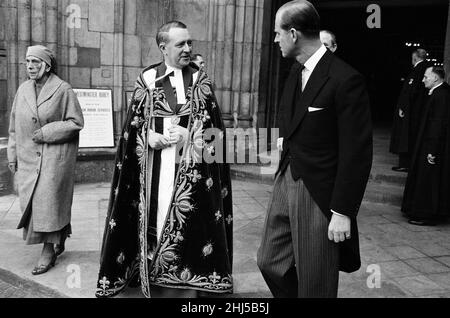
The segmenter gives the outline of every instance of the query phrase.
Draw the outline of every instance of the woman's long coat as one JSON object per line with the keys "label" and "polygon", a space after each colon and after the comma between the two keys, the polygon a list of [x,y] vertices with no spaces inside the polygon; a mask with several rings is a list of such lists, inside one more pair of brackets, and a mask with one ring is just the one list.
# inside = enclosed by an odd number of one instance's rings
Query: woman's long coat
{"label": "woman's long coat", "polygon": [[[33,230],[37,232],[50,232],[59,231],[70,222],[74,182],[74,174],[79,138],[79,132],[84,126],[82,111],[76,96],[70,85],[55,75],[51,74],[41,91],[37,99],[34,80],[28,80],[20,86],[16,94],[11,113],[9,131],[8,158],[9,162],[17,162],[18,171],[16,173],[21,210],[24,212],[31,208],[33,223]],[[25,218],[22,218],[18,228],[24,227]],[[37,141],[32,141],[32,135],[37,132]]]}

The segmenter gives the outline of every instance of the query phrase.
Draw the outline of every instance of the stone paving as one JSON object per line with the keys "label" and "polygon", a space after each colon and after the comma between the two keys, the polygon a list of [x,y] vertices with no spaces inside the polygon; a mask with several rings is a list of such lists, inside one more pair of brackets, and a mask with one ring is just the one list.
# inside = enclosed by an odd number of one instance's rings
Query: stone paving
{"label": "stone paving", "polygon": [[[398,207],[382,204],[364,202],[359,215],[362,266],[360,270],[351,274],[340,273],[339,297],[450,297],[450,225],[446,224],[430,227],[419,227],[408,224],[401,214]],[[98,267],[99,253],[109,191],[109,183],[76,185],[73,206],[73,235],[67,242],[66,252],[58,259],[57,266],[44,275],[33,277],[30,272],[40,253],[40,246],[25,246],[22,240],[22,232],[15,229],[20,215],[17,198],[13,195],[0,197],[0,250],[2,254],[0,261],[0,268],[7,270],[21,277],[43,285],[69,297],[93,297]],[[264,184],[234,180],[233,185],[234,213],[234,277],[236,296],[245,297],[271,297],[256,265],[256,253],[259,243],[266,210],[270,197],[272,186]],[[121,297],[141,297],[139,291],[131,289]],[[73,276],[79,270],[82,276],[78,287]]]}
{"label": "stone paving", "polygon": [[[390,168],[396,163],[397,158],[386,153],[389,136],[387,129],[374,134],[374,162],[370,179],[358,218],[360,238],[362,265],[360,270],[352,274],[340,273],[339,297],[450,297],[450,223],[430,227],[411,226],[402,215],[399,206],[406,174],[392,172]],[[66,252],[57,259],[57,266],[44,275],[32,276],[30,272],[39,257],[41,246],[26,246],[22,240],[22,231],[15,229],[20,218],[19,204],[16,195],[0,196],[0,297],[31,297],[38,294],[18,291],[17,286],[42,286],[41,292],[47,295],[62,295],[70,297],[94,297],[99,263],[99,256],[110,187],[109,183],[76,184],[72,212],[72,223],[73,235],[67,242]],[[272,297],[256,265],[256,253],[259,246],[264,219],[272,190],[271,177],[267,175],[254,179],[261,167],[233,166],[234,240],[234,259],[233,270],[235,293],[232,297]],[[142,297],[140,290],[130,288],[119,297]]]}

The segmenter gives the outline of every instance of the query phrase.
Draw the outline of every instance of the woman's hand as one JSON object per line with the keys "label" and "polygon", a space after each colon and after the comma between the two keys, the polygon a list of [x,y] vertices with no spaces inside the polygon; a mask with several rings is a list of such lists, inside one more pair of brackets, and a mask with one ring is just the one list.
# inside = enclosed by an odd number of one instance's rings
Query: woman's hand
{"label": "woman's hand", "polygon": [[41,129],[37,129],[39,130],[34,131],[32,135],[32,141],[39,144],[43,143],[43,138],[44,140],[43,134]]}

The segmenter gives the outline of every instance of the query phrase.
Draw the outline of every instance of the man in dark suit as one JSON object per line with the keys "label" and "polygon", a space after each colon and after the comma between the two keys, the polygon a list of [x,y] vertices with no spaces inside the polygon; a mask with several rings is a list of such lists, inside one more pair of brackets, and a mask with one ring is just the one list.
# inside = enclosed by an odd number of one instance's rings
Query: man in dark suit
{"label": "man in dark suit", "polygon": [[279,43],[283,57],[296,59],[286,82],[280,105],[280,135],[283,139],[280,165],[276,175],[274,189],[266,218],[261,245],[258,252],[258,265],[274,297],[337,297],[339,270],[350,272],[355,271],[361,267],[356,218],[365,190],[372,163],[372,132],[369,100],[363,77],[356,71],[325,48],[319,39],[320,19],[315,7],[306,0],[289,1],[277,11],[275,23],[275,42]]}
{"label": "man in dark suit", "polygon": [[422,81],[425,71],[430,65],[426,60],[427,52],[423,49],[417,49],[412,54],[412,62],[413,68],[404,83],[398,99],[397,106],[394,115],[390,146],[390,152],[394,153],[399,155],[399,165],[392,168],[392,170],[402,172],[407,172],[410,164],[410,158],[416,142],[418,129],[421,121],[422,109],[427,95],[427,91]]}

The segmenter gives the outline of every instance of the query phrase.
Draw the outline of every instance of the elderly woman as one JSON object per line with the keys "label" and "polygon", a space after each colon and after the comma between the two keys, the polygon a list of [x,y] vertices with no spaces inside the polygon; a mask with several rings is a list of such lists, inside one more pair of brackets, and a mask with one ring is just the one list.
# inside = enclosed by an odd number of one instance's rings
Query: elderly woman
{"label": "elderly woman", "polygon": [[41,256],[31,274],[38,275],[46,272],[55,265],[56,257],[63,252],[65,239],[71,234],[71,208],[73,195],[75,163],[78,149],[79,133],[84,124],[82,112],[78,101],[70,85],[59,78],[56,74],[56,66],[54,54],[45,46],[32,46],[27,49],[26,66],[29,79],[19,87],[14,100],[10,118],[8,152],[9,169],[14,173],[18,173],[15,177],[23,215],[17,228],[24,228],[23,237],[27,244],[43,244]]}

